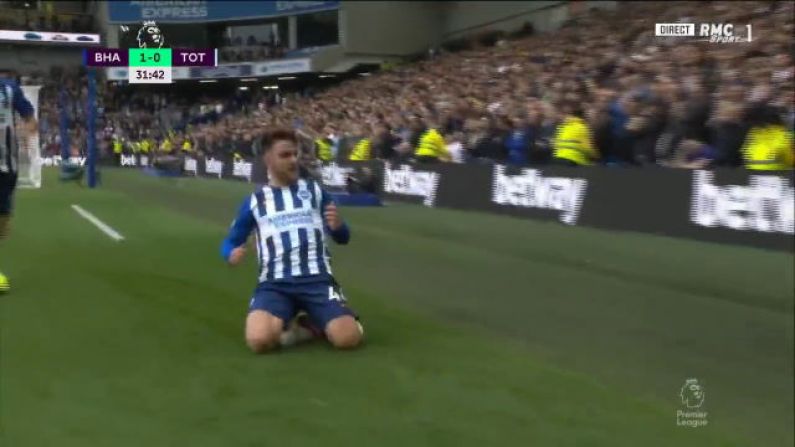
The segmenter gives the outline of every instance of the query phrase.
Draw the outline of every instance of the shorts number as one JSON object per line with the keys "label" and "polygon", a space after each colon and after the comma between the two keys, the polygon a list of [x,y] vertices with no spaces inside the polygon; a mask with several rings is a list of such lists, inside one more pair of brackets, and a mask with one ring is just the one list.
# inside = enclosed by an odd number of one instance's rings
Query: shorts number
{"label": "shorts number", "polygon": [[345,299],[341,292],[337,288],[333,286],[329,286],[329,300],[336,301],[345,301]]}

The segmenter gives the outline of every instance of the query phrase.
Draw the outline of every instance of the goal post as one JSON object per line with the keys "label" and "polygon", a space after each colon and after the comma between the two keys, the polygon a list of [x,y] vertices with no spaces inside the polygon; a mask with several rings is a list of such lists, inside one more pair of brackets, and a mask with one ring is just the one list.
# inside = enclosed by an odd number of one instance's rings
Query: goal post
{"label": "goal post", "polygon": [[[59,92],[55,106],[58,116],[58,129],[60,136],[61,153],[59,159],[62,168],[80,158],[71,153],[73,147],[69,132],[72,121],[69,111],[75,106],[84,107],[86,111],[86,140],[79,142],[81,155],[86,155],[86,165],[79,168],[87,170],[87,184],[91,189],[99,184],[99,173],[97,169],[98,151],[96,137],[97,102],[96,97],[96,74],[93,70],[89,70],[87,78],[87,94],[85,103],[81,103],[79,99],[73,98],[62,88]],[[42,188],[42,168],[44,161],[42,154],[40,130],[29,137],[26,132],[17,132],[17,140],[19,151],[17,170],[18,174],[17,186],[24,188]],[[33,106],[36,120],[40,120],[40,92],[41,86],[21,86],[24,95]]]}
{"label": "goal post", "polygon": [[[39,132],[35,132],[32,136],[23,136],[23,132],[17,132],[18,138],[19,152],[18,165],[17,169],[18,173],[18,186],[24,188],[40,188],[42,184],[42,163],[40,137]],[[21,86],[24,95],[33,106],[35,119],[39,121],[39,92],[42,86],[34,85],[28,85],[26,86]]]}

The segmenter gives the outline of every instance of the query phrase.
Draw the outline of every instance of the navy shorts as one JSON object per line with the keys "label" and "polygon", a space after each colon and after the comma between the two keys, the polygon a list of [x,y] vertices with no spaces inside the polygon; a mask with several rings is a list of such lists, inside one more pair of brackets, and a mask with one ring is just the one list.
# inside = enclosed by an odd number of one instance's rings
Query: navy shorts
{"label": "navy shorts", "polygon": [[262,283],[256,288],[249,307],[249,312],[256,310],[263,310],[282,319],[286,325],[295,317],[298,311],[302,310],[307,313],[312,323],[323,331],[329,322],[339,317],[348,315],[357,318],[356,314],[348,307],[344,296],[338,284],[332,279],[306,283]]}
{"label": "navy shorts", "polygon": [[13,202],[13,194],[16,187],[17,179],[17,173],[10,174],[4,173],[0,173],[0,216],[7,216],[11,214]]}

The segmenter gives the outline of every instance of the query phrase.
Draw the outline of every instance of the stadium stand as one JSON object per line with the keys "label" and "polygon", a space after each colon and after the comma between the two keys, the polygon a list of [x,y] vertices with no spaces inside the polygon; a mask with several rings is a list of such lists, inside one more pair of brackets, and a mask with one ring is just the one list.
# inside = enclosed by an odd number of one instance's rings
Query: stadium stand
{"label": "stadium stand", "polygon": [[41,11],[32,10],[24,7],[17,8],[4,5],[0,6],[0,29],[8,30],[64,32],[82,33],[97,32],[92,16],[88,14],[66,13],[55,13],[52,6],[52,2],[44,2],[48,7]]}
{"label": "stadium stand", "polygon": [[[334,146],[333,159],[348,159],[357,143],[368,138],[374,143],[366,158],[412,159],[423,132],[430,127],[438,129],[452,153],[452,162],[550,163],[553,155],[553,140],[568,111],[579,109],[594,140],[598,164],[628,166],[653,165],[680,167],[741,166],[741,148],[748,130],[747,111],[753,106],[766,105],[774,109],[790,132],[795,124],[793,100],[792,2],[741,2],[721,3],[668,2],[623,4],[621,16],[598,10],[570,21],[554,33],[509,38],[504,36],[470,39],[459,52],[435,49],[423,60],[363,76],[315,93],[261,93],[235,98],[200,97],[191,104],[170,95],[151,95],[145,88],[131,92],[111,86],[100,91],[105,106],[100,147],[107,152],[113,134],[132,142],[147,136],[157,148],[168,134],[191,140],[193,149],[207,153],[237,152],[246,155],[256,154],[255,142],[267,126],[298,126],[308,142],[326,138]],[[701,42],[682,45],[653,38],[653,22],[708,19],[730,22],[753,21],[757,38],[742,45]],[[79,98],[80,79],[64,75],[48,78],[51,86],[64,80],[72,97]],[[45,143],[58,141],[52,110],[48,110],[49,121],[42,123]],[[80,107],[74,109],[75,118],[81,119]],[[77,130],[76,146],[82,137]],[[45,88],[44,96],[55,91]]]}
{"label": "stadium stand", "polygon": [[219,50],[219,58],[221,63],[227,63],[253,61],[259,61],[271,59],[280,59],[286,56],[287,51],[284,46],[267,42],[258,42],[254,40],[252,35],[246,43],[240,42],[231,42],[227,41]]}
{"label": "stadium stand", "polygon": [[[234,2],[240,5],[270,4],[281,32],[278,41],[256,30],[265,19],[243,16],[214,20],[230,2],[126,1],[137,14],[94,16],[101,44],[38,42],[0,43],[0,69],[14,67],[38,113],[39,139],[18,131],[19,173],[28,177],[14,193],[14,225],[0,264],[0,292],[2,365],[0,446],[268,445],[479,446],[795,446],[793,375],[794,244],[792,138],[795,127],[794,2],[744,1],[720,2],[329,2],[340,30],[317,27],[317,42],[305,36],[301,8],[328,2]],[[335,277],[319,286],[316,302],[300,301],[302,290],[277,298],[297,311],[348,299],[367,328],[365,349],[340,356],[318,343],[265,358],[248,358],[244,337],[255,352],[263,345],[240,327],[265,293],[281,291],[275,271],[310,274],[290,284],[308,288],[331,250]],[[152,12],[184,14],[184,22],[163,23],[164,47],[218,51],[223,66],[172,66],[169,84],[133,84],[138,66],[84,68],[92,59],[83,48],[108,48],[140,56],[137,36]],[[716,43],[654,36],[655,23],[679,23],[754,24],[754,42]],[[350,225],[351,246],[326,248],[322,242],[335,220],[335,207]],[[299,179],[281,182],[277,163],[292,166],[291,128],[300,137]],[[22,108],[0,95],[3,121]],[[237,271],[229,269],[230,251],[248,256]],[[281,326],[274,315],[264,338],[275,339]],[[765,159],[769,146],[790,157]],[[1,149],[13,162],[17,147],[7,143]],[[304,327],[289,315],[281,329]],[[6,198],[18,175],[6,175]]]}

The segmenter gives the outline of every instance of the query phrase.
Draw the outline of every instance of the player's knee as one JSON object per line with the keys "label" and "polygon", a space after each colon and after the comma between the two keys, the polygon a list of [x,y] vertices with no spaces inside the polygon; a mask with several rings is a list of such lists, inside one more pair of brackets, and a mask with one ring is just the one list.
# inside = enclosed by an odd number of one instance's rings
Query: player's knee
{"label": "player's knee", "polygon": [[329,341],[336,349],[352,349],[358,347],[361,343],[363,339],[363,331],[360,324],[352,317],[341,317],[334,320],[329,323],[326,330]]}
{"label": "player's knee", "polygon": [[246,329],[246,342],[251,351],[258,354],[274,350],[279,346],[280,337],[283,325],[282,320],[263,311],[254,311],[249,314]]}
{"label": "player's knee", "polygon": [[362,343],[363,339],[363,335],[357,326],[352,328],[347,329],[343,332],[333,339],[332,343],[335,348],[340,349],[353,349],[358,347]]}
{"label": "player's knee", "polygon": [[254,336],[247,336],[246,341],[247,345],[252,352],[256,354],[261,354],[275,350],[279,345],[279,333],[275,334],[266,334]]}

